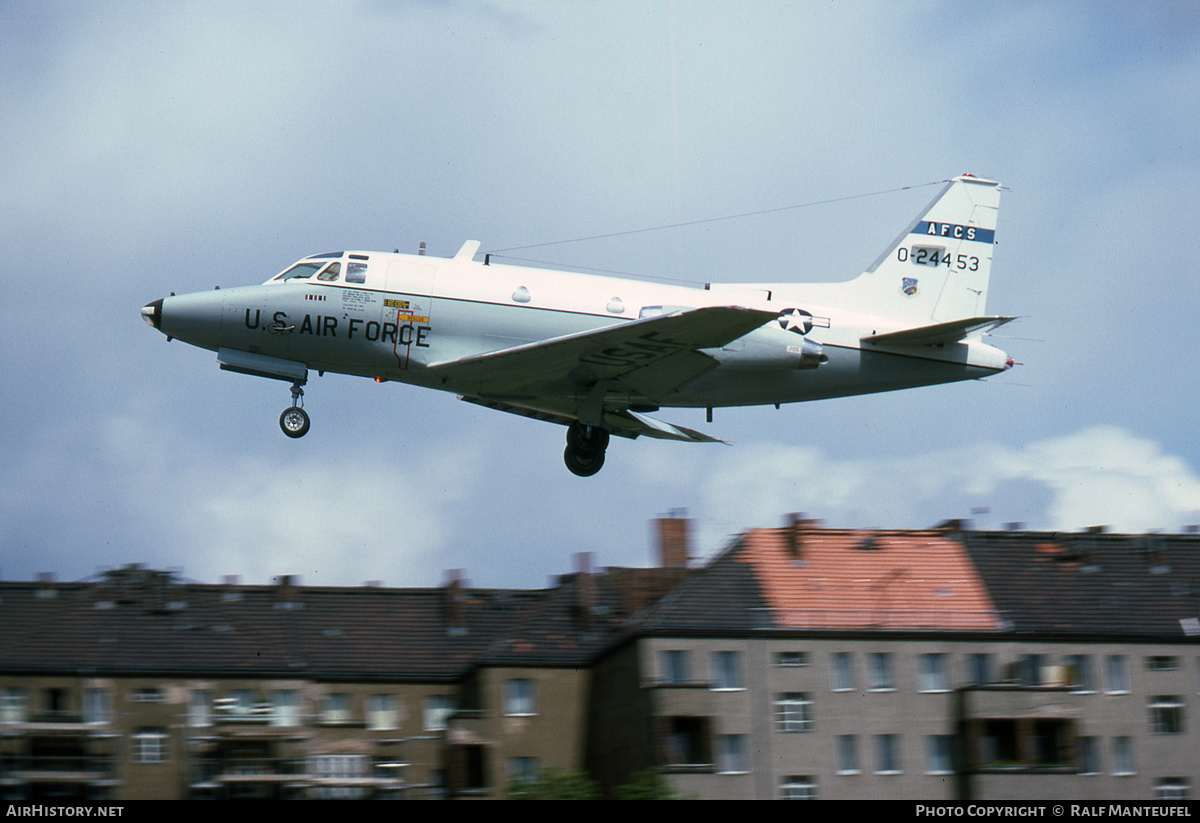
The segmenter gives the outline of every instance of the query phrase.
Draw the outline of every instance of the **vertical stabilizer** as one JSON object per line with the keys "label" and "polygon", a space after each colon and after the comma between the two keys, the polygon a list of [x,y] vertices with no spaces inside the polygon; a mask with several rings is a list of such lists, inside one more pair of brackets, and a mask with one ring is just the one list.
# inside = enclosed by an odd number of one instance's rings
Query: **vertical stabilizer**
{"label": "vertical stabilizer", "polygon": [[927,208],[857,281],[868,304],[864,309],[883,316],[895,317],[916,323],[941,322],[984,316],[996,230],[1000,190],[1000,183],[964,174],[950,181]]}

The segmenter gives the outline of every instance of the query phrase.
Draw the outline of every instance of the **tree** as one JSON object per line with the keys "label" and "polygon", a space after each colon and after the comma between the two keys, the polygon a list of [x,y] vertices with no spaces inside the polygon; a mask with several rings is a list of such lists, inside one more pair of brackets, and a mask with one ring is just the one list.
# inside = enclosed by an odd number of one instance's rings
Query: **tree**
{"label": "tree", "polygon": [[594,781],[584,772],[562,772],[552,769],[546,769],[539,780],[531,782],[523,781],[515,782],[510,785],[507,793],[508,799],[537,800],[590,800],[599,798],[599,790]]}

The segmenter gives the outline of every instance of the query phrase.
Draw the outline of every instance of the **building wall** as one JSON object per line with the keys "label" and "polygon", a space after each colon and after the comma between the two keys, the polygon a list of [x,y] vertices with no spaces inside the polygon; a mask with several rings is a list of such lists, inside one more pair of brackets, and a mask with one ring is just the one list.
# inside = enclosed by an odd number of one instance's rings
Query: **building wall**
{"label": "building wall", "polygon": [[[0,743],[6,796],[16,799],[61,795],[97,799],[177,799],[192,796],[375,796],[381,793],[421,798],[438,796],[443,792],[441,714],[427,711],[428,698],[444,694],[453,701],[454,685],[325,683],[302,680],[26,677],[0,676],[0,695],[11,704],[0,719]],[[52,694],[65,708],[51,712],[46,705]],[[14,695],[24,695],[24,710],[16,708]],[[73,773],[63,777],[63,764]]]}
{"label": "building wall", "polygon": [[467,689],[470,695],[462,709],[451,718],[448,739],[453,767],[452,791],[458,796],[497,799],[505,797],[512,782],[536,778],[548,768],[561,772],[585,770],[585,745],[590,669],[486,668],[475,671]]}
{"label": "building wall", "polygon": [[[1200,778],[1198,721],[1194,714],[1200,683],[1200,658],[1196,644],[1073,643],[1018,641],[1006,638],[953,639],[862,636],[775,639],[648,638],[637,644],[641,691],[650,697],[656,756],[679,795],[697,798],[768,798],[811,793],[822,799],[959,799],[1036,798],[1148,799],[1180,783],[1194,791]],[[992,666],[991,684],[971,689],[974,655],[986,655]],[[1110,659],[1123,662],[1124,682],[1106,683]],[[720,668],[736,659],[741,679],[732,683]],[[974,729],[975,767],[965,769],[970,729]],[[691,735],[701,738],[691,756],[679,756]],[[687,672],[676,672],[681,652],[687,659]]]}

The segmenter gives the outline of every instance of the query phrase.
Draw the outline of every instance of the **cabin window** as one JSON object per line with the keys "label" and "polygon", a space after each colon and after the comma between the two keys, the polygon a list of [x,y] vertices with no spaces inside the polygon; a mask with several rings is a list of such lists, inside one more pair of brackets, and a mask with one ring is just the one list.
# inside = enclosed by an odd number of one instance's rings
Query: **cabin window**
{"label": "cabin window", "polygon": [[352,262],[348,264],[345,279],[345,283],[361,284],[365,284],[366,280],[367,263],[362,263]]}

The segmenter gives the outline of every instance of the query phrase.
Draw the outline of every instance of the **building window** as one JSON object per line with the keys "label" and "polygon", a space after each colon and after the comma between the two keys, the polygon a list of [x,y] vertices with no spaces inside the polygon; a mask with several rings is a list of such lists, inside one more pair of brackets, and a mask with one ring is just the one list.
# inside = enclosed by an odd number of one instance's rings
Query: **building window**
{"label": "building window", "polygon": [[1072,766],[1070,745],[1074,737],[1073,721],[1050,719],[1034,720],[1033,729],[1033,752],[1035,765],[1059,768]]}
{"label": "building window", "polygon": [[449,716],[454,710],[453,698],[448,695],[431,695],[425,697],[423,701],[423,722],[425,731],[440,731],[446,729]]}
{"label": "building window", "polygon": [[517,784],[529,784],[537,782],[540,771],[538,757],[511,757],[508,762],[509,782]]}
{"label": "building window", "polygon": [[131,696],[132,702],[145,703],[161,703],[164,699],[162,688],[152,687],[137,689]]}
{"label": "building window", "polygon": [[732,651],[719,651],[714,653],[712,658],[713,672],[713,688],[721,690],[737,690],[744,689],[744,683],[742,675],[741,656],[740,652]]}
{"label": "building window", "polygon": [[1147,657],[1145,661],[1147,671],[1175,671],[1179,669],[1179,660],[1177,656],[1159,655]]}
{"label": "building window", "polygon": [[1133,751],[1132,738],[1127,736],[1113,737],[1113,775],[1130,775],[1135,774],[1134,755]]}
{"label": "building window", "polygon": [[812,705],[809,693],[784,693],[777,695],[776,704],[776,731],[787,733],[804,732],[812,731],[814,727],[812,717]]}
{"label": "building window", "polygon": [[743,735],[730,734],[719,736],[719,753],[718,772],[728,774],[748,772],[746,753],[745,739]]}
{"label": "building window", "polygon": [[1095,688],[1095,680],[1091,655],[1072,655],[1067,658],[1068,672],[1068,679],[1075,692],[1093,692]]}
{"label": "building window", "polygon": [[141,763],[162,763],[167,761],[167,734],[162,728],[144,728],[133,734],[133,755],[136,762]]}
{"label": "building window", "polygon": [[682,684],[687,683],[691,680],[690,665],[690,653],[685,650],[664,650],[659,652],[660,677],[663,682],[671,684]]}
{"label": "building window", "polygon": [[1091,775],[1100,773],[1099,750],[1097,737],[1077,737],[1076,744],[1077,770],[1079,774]]}
{"label": "building window", "polygon": [[248,689],[236,689],[227,697],[221,698],[216,701],[216,707],[222,720],[233,722],[245,722],[259,720],[257,709],[255,691]]}
{"label": "building window", "polygon": [[933,653],[920,655],[920,692],[944,692],[950,690],[948,670],[946,655],[941,653]]}
{"label": "building window", "polygon": [[1170,695],[1160,695],[1152,698],[1149,704],[1149,720],[1151,734],[1182,734],[1184,725],[1183,713],[1184,709],[1181,697]]}
{"label": "building window", "polygon": [[206,727],[212,725],[212,693],[208,690],[194,690],[190,693],[188,708],[188,726],[193,727]]}
{"label": "building window", "polygon": [[398,727],[398,719],[397,702],[394,695],[384,694],[374,694],[367,697],[367,728],[380,730],[387,729],[394,729]]}
{"label": "building window", "polygon": [[273,695],[270,725],[281,727],[292,727],[300,725],[300,702],[298,693],[294,690],[276,690]]}
{"label": "building window", "polygon": [[506,681],[504,696],[504,714],[512,716],[527,716],[537,714],[536,685],[535,681],[530,679],[511,679]]}
{"label": "building window", "polygon": [[803,667],[809,665],[809,660],[808,653],[803,651],[786,651],[776,653],[775,660],[776,665],[780,667]]}
{"label": "building window", "polygon": [[928,759],[927,770],[928,774],[949,774],[953,772],[953,735],[929,735],[927,739],[927,753]]}
{"label": "building window", "polygon": [[111,695],[107,689],[99,688],[89,688],[84,690],[84,722],[96,724],[107,723],[111,721]]}
{"label": "building window", "polygon": [[790,800],[813,800],[817,799],[816,783],[813,777],[807,776],[787,776],[781,780],[781,799]]}
{"label": "building window", "polygon": [[981,686],[992,684],[994,680],[994,669],[992,655],[987,653],[972,653],[967,657],[968,681],[970,685]]}
{"label": "building window", "polygon": [[846,775],[859,774],[861,770],[859,761],[857,735],[839,735],[837,739],[838,753],[838,774]]}
{"label": "building window", "polygon": [[667,764],[673,766],[698,766],[712,763],[708,718],[691,716],[676,716],[665,719],[665,759]]}
{"label": "building window", "polygon": [[868,666],[869,688],[874,691],[886,691],[895,689],[893,655],[889,653],[871,653],[868,657]]}
{"label": "building window", "polygon": [[1022,680],[1026,685],[1037,686],[1043,684],[1043,676],[1044,660],[1042,655],[1038,654],[1026,654],[1022,661]]}
{"label": "building window", "polygon": [[1155,798],[1161,800],[1190,800],[1190,787],[1186,778],[1178,777],[1165,777],[1158,781],[1155,787]]}
{"label": "building window", "polygon": [[1000,719],[984,720],[978,748],[979,765],[994,768],[1018,762],[1017,725],[1016,720]]}
{"label": "building window", "polygon": [[[318,785],[310,789],[309,797],[315,799],[366,799],[368,790],[360,784],[369,777],[370,761],[367,756],[359,754],[322,754],[309,757],[309,771],[315,778]],[[341,783],[352,784],[357,782],[361,785],[337,785]]]}
{"label": "building window", "polygon": [[324,724],[341,725],[350,723],[352,718],[350,695],[345,693],[331,693],[324,696],[322,704],[320,720]]}
{"label": "building window", "polygon": [[1117,694],[1128,693],[1130,688],[1128,666],[1126,658],[1120,655],[1111,655],[1106,658],[1105,671],[1105,688],[1108,693]]}
{"label": "building window", "polygon": [[845,652],[839,652],[833,654],[831,673],[831,687],[833,691],[852,691],[855,687],[854,683],[852,654]]}
{"label": "building window", "polygon": [[893,734],[875,735],[876,751],[876,774],[893,774],[901,772],[901,767],[899,745],[899,736]]}
{"label": "building window", "polygon": [[20,723],[26,721],[28,699],[25,689],[14,687],[9,687],[0,691],[0,722]]}

